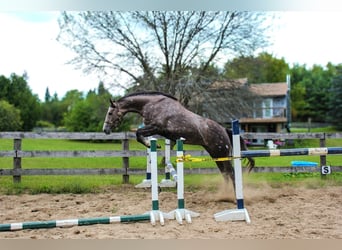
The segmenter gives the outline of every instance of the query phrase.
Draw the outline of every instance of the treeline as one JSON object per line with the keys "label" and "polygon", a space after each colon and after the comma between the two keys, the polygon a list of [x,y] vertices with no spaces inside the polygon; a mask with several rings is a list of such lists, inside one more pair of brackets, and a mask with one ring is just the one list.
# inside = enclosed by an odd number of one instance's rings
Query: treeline
{"label": "treeline", "polygon": [[[109,100],[112,96],[104,87],[103,83],[99,83],[97,89],[89,90],[86,94],[77,90],[69,90],[64,97],[59,99],[56,93],[51,96],[48,87],[46,90],[44,103],[40,101],[37,95],[32,93],[27,83],[27,75],[20,76],[13,74],[8,78],[0,75],[0,131],[31,131],[34,129],[53,131],[75,131],[82,132],[101,131],[105,115],[109,105]],[[126,120],[118,129],[127,130],[130,122]]]}
{"label": "treeline", "polygon": [[[309,69],[304,65],[295,65],[291,67],[282,59],[278,59],[267,53],[262,53],[257,56],[239,57],[227,62],[222,70],[214,65],[211,66],[207,73],[210,78],[219,80],[241,78],[247,77],[249,83],[261,83],[284,82],[287,74],[291,74],[291,101],[292,121],[303,122],[310,118],[315,122],[326,122],[334,124],[338,129],[342,129],[342,64],[336,65],[329,64],[324,67],[316,65]],[[38,96],[31,91],[27,83],[27,75],[12,74],[10,77],[0,76],[0,131],[30,131],[36,128],[41,128],[53,130],[77,131],[82,132],[101,131],[105,114],[109,104],[109,100],[112,96],[100,81],[96,88],[85,93],[75,90],[68,91],[64,97],[60,98],[55,94],[51,95],[47,87],[44,102],[39,100]],[[117,130],[127,130],[132,123],[138,124],[142,122],[135,116],[131,114]]]}

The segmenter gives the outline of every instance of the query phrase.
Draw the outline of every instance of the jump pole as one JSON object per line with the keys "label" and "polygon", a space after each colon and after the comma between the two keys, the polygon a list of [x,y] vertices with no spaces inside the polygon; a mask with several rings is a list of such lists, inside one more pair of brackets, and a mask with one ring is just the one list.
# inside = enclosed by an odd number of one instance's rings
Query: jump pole
{"label": "jump pole", "polygon": [[224,211],[216,213],[214,217],[216,221],[229,221],[244,220],[248,223],[251,223],[250,218],[247,210],[244,206],[242,178],[241,156],[240,141],[239,121],[235,119],[232,123],[233,141],[233,152],[234,162],[235,184],[235,188],[237,203],[237,209],[224,210]]}
{"label": "jump pole", "polygon": [[151,182],[152,210],[146,213],[139,215],[130,215],[122,216],[104,217],[92,218],[76,219],[72,219],[49,221],[40,221],[0,224],[0,231],[11,231],[27,229],[34,229],[49,228],[62,227],[81,226],[99,224],[123,223],[143,221],[150,221],[152,225],[156,225],[156,221],[160,221],[161,225],[164,225],[164,220],[165,218],[169,219],[171,217],[167,214],[160,211],[159,212],[158,190],[158,183],[157,160],[157,140],[153,138],[151,140],[150,138],[151,146],[150,150]]}
{"label": "jump pole", "polygon": [[0,231],[12,231],[30,229],[38,229],[49,228],[64,227],[81,226],[85,226],[97,224],[125,223],[143,221],[150,221],[150,214],[143,214],[141,215],[130,215],[122,216],[104,217],[90,218],[70,219],[62,220],[46,221],[42,221],[24,222],[16,223],[0,224]]}
{"label": "jump pole", "polygon": [[[185,209],[184,192],[184,162],[182,161],[177,161],[177,171],[176,175],[174,174],[172,175],[176,176],[177,180],[177,192],[178,208],[168,213],[169,217],[173,219],[176,219],[179,224],[182,224],[184,218],[188,223],[192,223],[191,217],[197,217],[201,214]],[[178,139],[177,142],[177,159],[182,158],[183,158],[184,154],[183,149],[183,140],[185,139]],[[172,172],[174,173],[174,168]]]}
{"label": "jump pole", "polygon": [[325,155],[342,154],[342,147],[321,147],[319,148],[305,148],[285,149],[281,149],[263,150],[259,150],[241,151],[241,157],[267,157],[288,156],[305,155],[318,156]]}

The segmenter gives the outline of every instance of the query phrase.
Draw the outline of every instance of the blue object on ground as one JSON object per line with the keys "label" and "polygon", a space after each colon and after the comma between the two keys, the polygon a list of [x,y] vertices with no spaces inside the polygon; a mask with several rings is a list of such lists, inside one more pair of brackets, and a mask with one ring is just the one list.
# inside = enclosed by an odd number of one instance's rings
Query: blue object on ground
{"label": "blue object on ground", "polygon": [[314,167],[318,166],[318,163],[314,162],[304,161],[291,161],[291,166],[294,167]]}

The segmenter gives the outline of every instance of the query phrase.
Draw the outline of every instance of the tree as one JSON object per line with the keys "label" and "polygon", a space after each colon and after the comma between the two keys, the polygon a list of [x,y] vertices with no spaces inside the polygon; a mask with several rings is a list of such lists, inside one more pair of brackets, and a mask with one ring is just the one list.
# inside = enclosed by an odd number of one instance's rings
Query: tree
{"label": "tree", "polygon": [[49,90],[49,89],[47,86],[45,93],[45,103],[47,103],[51,100],[51,96]]}
{"label": "tree", "polygon": [[[67,93],[65,101],[68,100],[72,100],[72,104],[69,105],[66,112],[64,113],[64,117],[63,121],[65,126],[69,131],[85,132],[92,132],[96,131],[98,132],[102,130],[105,115],[109,105],[109,100],[111,97],[110,93],[104,89],[102,81],[100,82],[97,90],[90,90],[85,98],[80,98],[77,92],[73,91]],[[125,121],[122,125],[121,123],[120,129],[129,129],[126,118]]]}
{"label": "tree", "polygon": [[63,114],[66,112],[66,108],[64,107],[62,102],[58,99],[57,93],[54,93],[53,97],[50,96],[48,88],[47,89],[45,97],[45,102],[41,104],[42,113],[41,117],[41,121],[40,124],[45,124],[41,122],[45,121],[49,123],[47,124],[53,124],[54,127],[57,128],[63,125],[62,122],[63,118]]}
{"label": "tree", "polygon": [[[209,69],[220,59],[229,55],[248,54],[268,44],[264,31],[267,29],[264,20],[270,16],[264,13],[235,11],[231,12],[162,11],[108,12],[64,12],[59,20],[60,30],[58,40],[66,46],[72,49],[77,55],[70,63],[87,72],[95,71],[104,76],[109,77],[114,87],[120,87],[126,90],[132,89],[157,90],[166,92],[176,96],[188,108],[192,97],[205,93],[216,76],[208,75]],[[243,100],[233,96],[229,96],[237,101]]]}
{"label": "tree", "polygon": [[306,69],[305,65],[303,65],[295,64],[291,69],[291,113],[293,119],[297,121],[305,121],[309,117],[307,112],[309,105],[309,104],[306,100],[306,86],[307,84],[305,83],[306,79],[310,76],[310,73],[308,69]]}
{"label": "tree", "polygon": [[266,52],[262,52],[257,57],[251,56],[241,56],[228,61],[225,65],[224,68],[223,76],[228,79],[243,78],[248,78],[249,83],[262,83],[283,82],[286,80],[286,76],[289,72],[289,66],[283,58],[279,59],[270,54]]}
{"label": "tree", "polygon": [[21,129],[22,122],[20,118],[20,111],[6,101],[4,100],[0,100],[0,118],[1,116],[0,123],[0,131],[16,131]]}
{"label": "tree", "polygon": [[33,94],[27,83],[28,76],[25,74],[19,76],[15,74],[11,74],[9,78],[3,77],[5,76],[0,76],[0,99],[6,100],[15,107],[20,110],[21,119],[23,123],[22,124],[22,130],[29,131],[33,129],[40,116],[40,103],[39,99],[37,95]]}
{"label": "tree", "polygon": [[[310,117],[313,121],[320,122],[327,122],[330,109],[329,104],[330,97],[331,83],[332,78],[336,75],[336,67],[329,62],[325,68],[319,65],[314,65],[311,69],[307,69],[305,65],[301,66],[300,65],[296,65],[291,69],[292,79],[291,81],[293,86],[292,89],[301,92],[301,100],[296,97],[297,107],[296,105],[297,116],[300,120],[305,121]],[[301,103],[301,106],[297,105],[297,104]],[[294,100],[293,98],[290,99]]]}
{"label": "tree", "polygon": [[329,109],[330,107],[329,116],[329,121],[336,126],[337,129],[342,130],[342,111],[341,113],[342,107],[342,65],[337,66],[337,72],[335,77],[332,80],[330,94]]}

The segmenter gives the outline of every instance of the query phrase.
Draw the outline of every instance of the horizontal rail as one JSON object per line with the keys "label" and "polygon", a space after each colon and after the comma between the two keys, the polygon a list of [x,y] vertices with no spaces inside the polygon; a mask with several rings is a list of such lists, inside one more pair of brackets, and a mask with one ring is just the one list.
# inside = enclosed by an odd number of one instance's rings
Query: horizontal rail
{"label": "horizontal rail", "polygon": [[[120,168],[109,168],[95,169],[91,168],[87,169],[63,169],[59,168],[51,169],[46,169],[41,169],[0,169],[0,176],[5,176],[22,175],[31,176],[52,175],[56,176],[77,175],[118,175],[126,173],[124,169]],[[311,172],[320,172],[320,166],[314,167],[279,167],[254,167],[252,172],[259,173],[272,173]],[[218,169],[215,167],[210,168],[185,168],[184,171],[185,174],[220,174]],[[128,170],[128,174],[133,175],[146,175],[146,169],[133,169],[131,168]],[[342,166],[331,166],[332,172],[342,172]],[[158,169],[158,175],[164,175],[164,169]],[[248,171],[247,167],[242,169],[246,172]]]}
{"label": "horizontal rail", "polygon": [[98,132],[42,132],[0,132],[0,138],[7,139],[60,139],[83,140],[115,140],[132,139],[136,139],[135,133],[131,132],[126,132],[112,133],[108,135]]}
{"label": "horizontal rail", "polygon": [[253,133],[245,132],[247,133],[242,133],[241,136],[245,139],[338,139],[342,138],[342,133],[336,132],[338,133],[258,133]]}
{"label": "horizontal rail", "polygon": [[[142,157],[147,155],[146,150],[124,150],[120,151],[108,150],[74,150],[64,151],[34,150],[30,151],[14,150],[9,150],[7,151],[0,151],[0,157],[14,157],[27,158],[40,157],[63,158],[86,157]],[[183,152],[196,156],[208,156],[209,154],[204,150],[187,150]],[[165,151],[158,151],[158,156],[165,156]],[[176,150],[171,150],[171,156],[176,156]]]}
{"label": "horizontal rail", "polygon": [[342,154],[342,147],[329,147],[327,148],[300,148],[292,149],[270,150],[259,150],[241,151],[241,156],[244,157],[263,157],[284,156],[305,155],[323,155],[338,154]]}
{"label": "horizontal rail", "polygon": [[84,218],[72,219],[59,220],[41,221],[35,221],[15,223],[0,224],[0,231],[11,231],[27,229],[32,229],[51,228],[62,227],[81,226],[85,226],[97,224],[125,223],[150,220],[150,213],[145,213],[147,214],[117,216],[105,217]]}
{"label": "horizontal rail", "polygon": [[[4,132],[0,132],[0,138],[7,139],[46,139],[63,139],[86,140],[115,140],[132,139],[136,139],[136,134],[133,132],[122,132],[112,133],[108,135],[101,132],[62,132]],[[253,133],[247,132],[240,134],[246,139],[335,139],[342,138],[342,132],[332,133],[273,133]],[[158,138],[163,138],[159,136],[155,136]]]}

